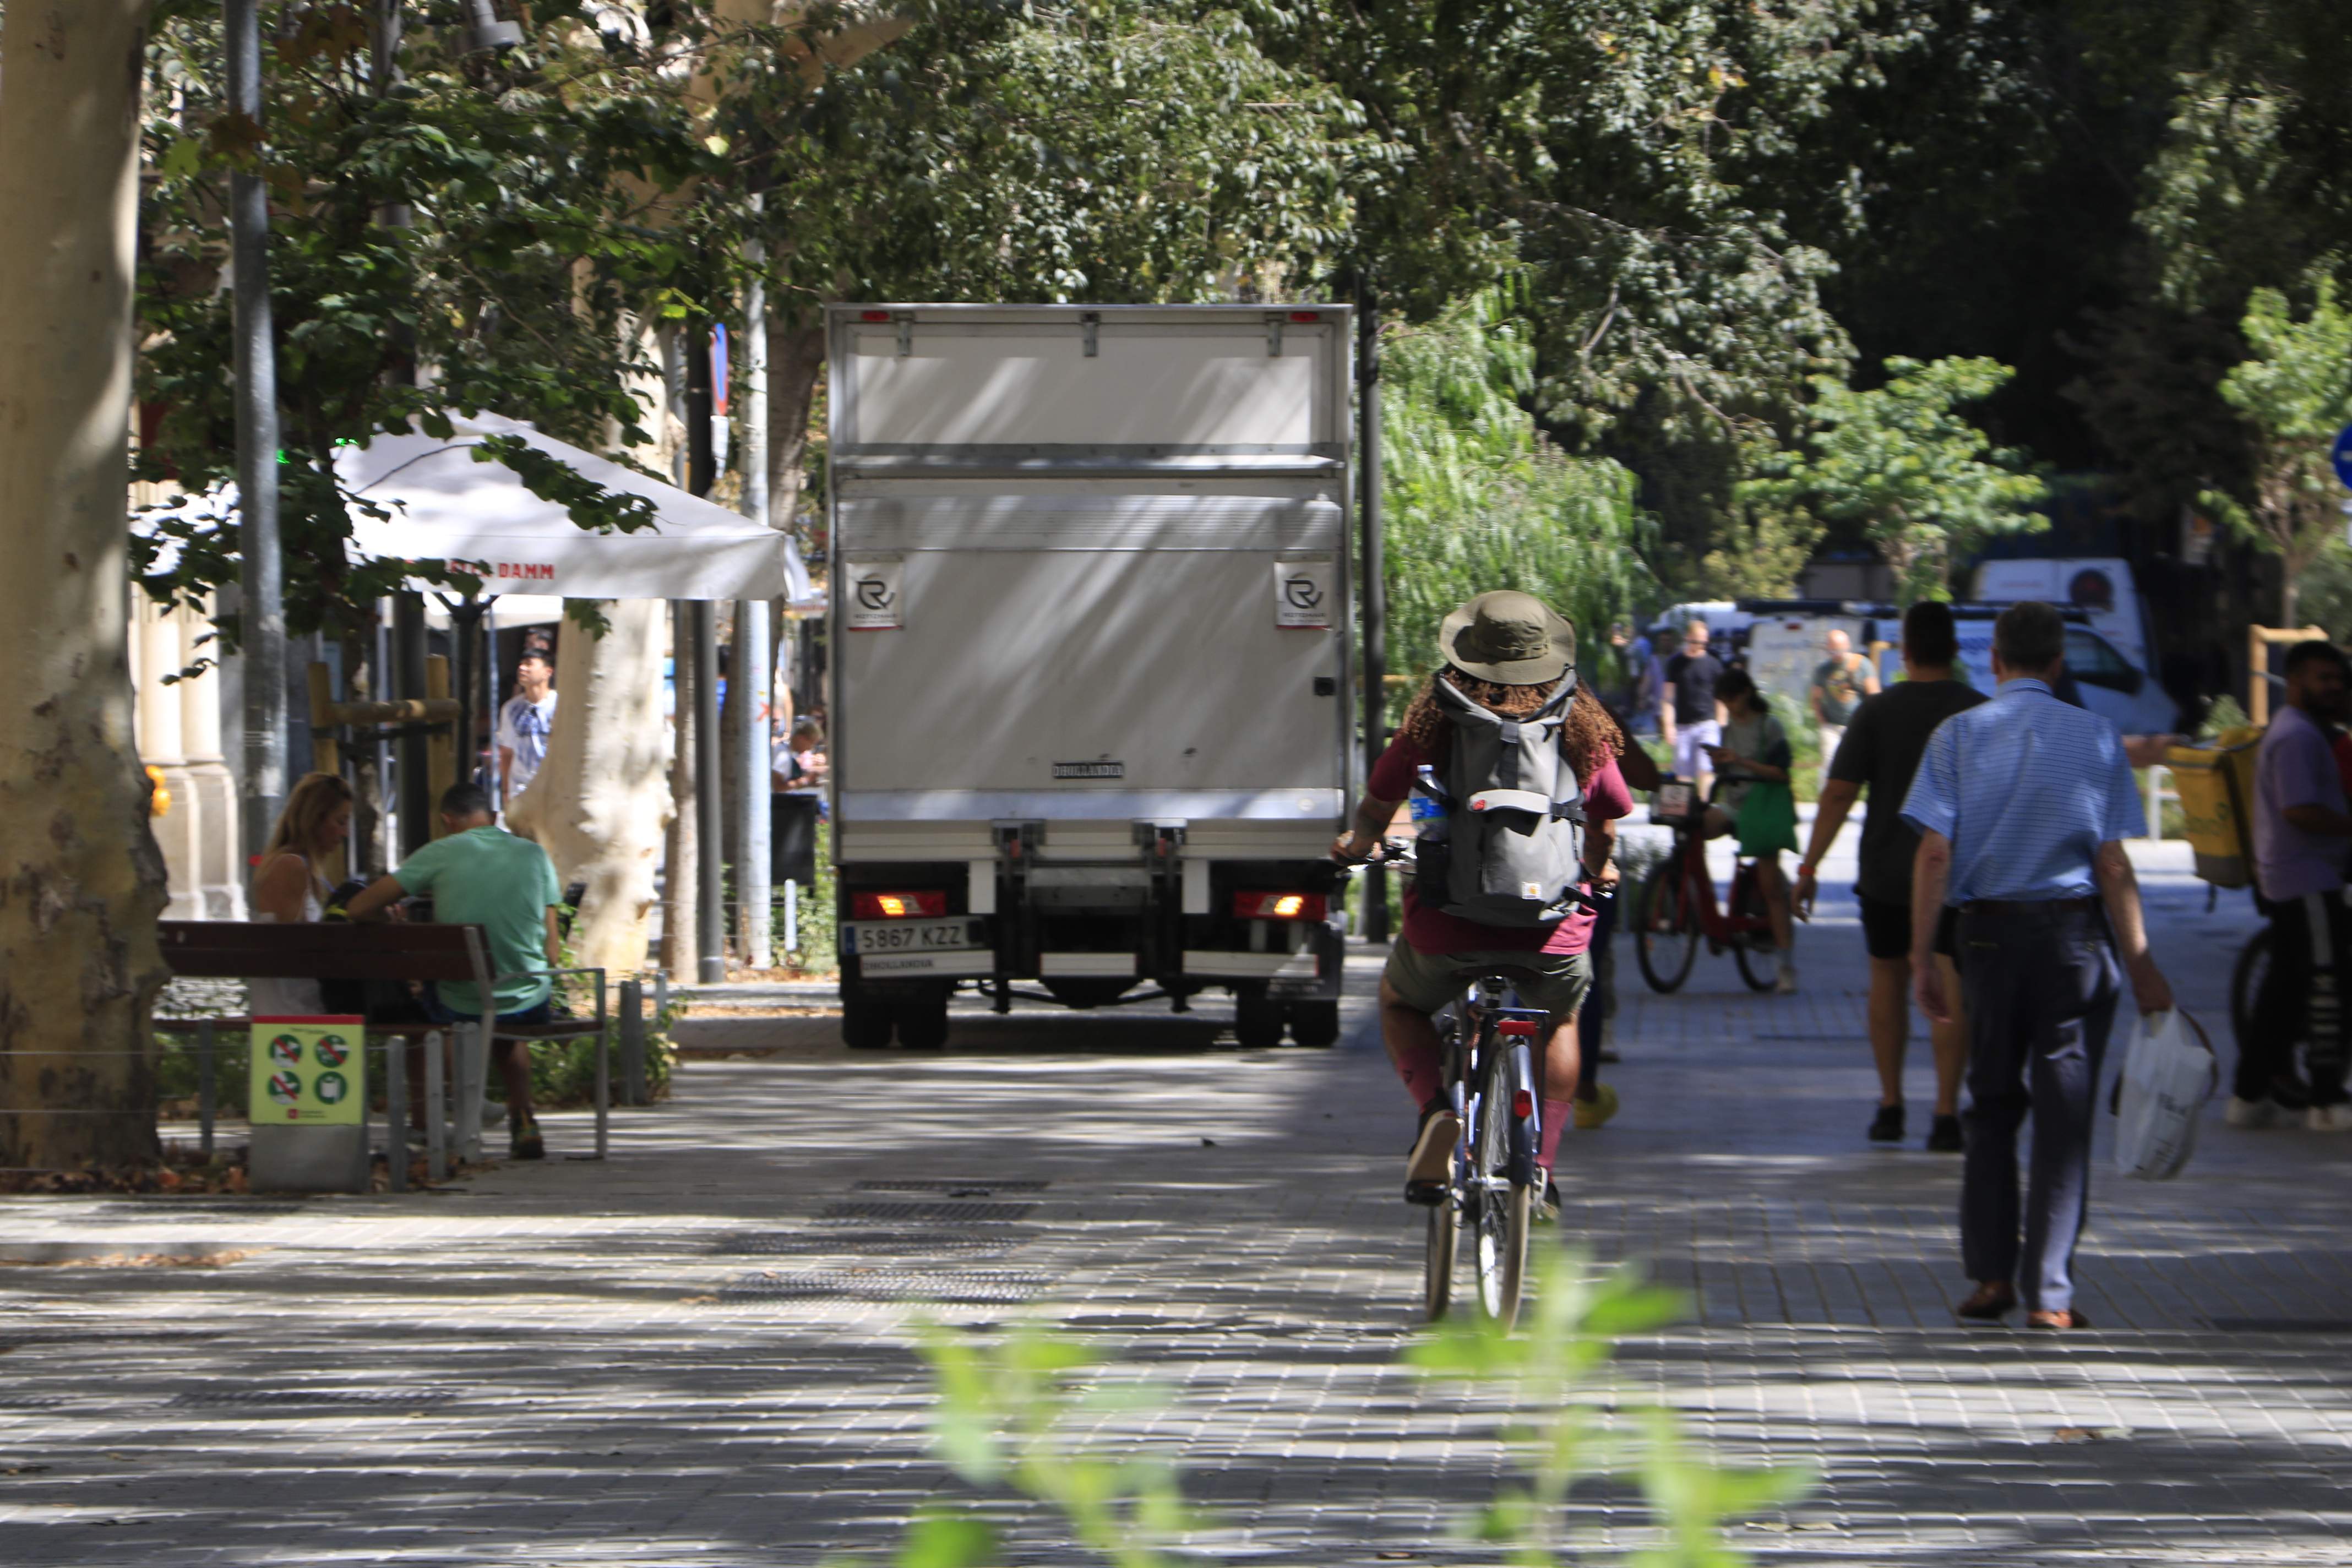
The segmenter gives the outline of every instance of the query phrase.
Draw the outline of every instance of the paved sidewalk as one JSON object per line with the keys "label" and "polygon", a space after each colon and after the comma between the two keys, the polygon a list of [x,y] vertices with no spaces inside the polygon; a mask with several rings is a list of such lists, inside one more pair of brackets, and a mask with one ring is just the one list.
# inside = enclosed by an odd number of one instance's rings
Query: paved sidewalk
{"label": "paved sidewalk", "polygon": [[[1357,961],[1355,1028],[1336,1052],[1235,1050],[1224,1012],[961,1015],[944,1056],[846,1054],[824,1019],[713,1018],[688,1026],[698,1045],[762,1054],[688,1062],[676,1104],[619,1115],[609,1164],[561,1158],[588,1145],[583,1117],[550,1118],[551,1161],[500,1168],[442,1194],[300,1200],[0,1199],[0,1256],[44,1243],[251,1251],[222,1268],[0,1268],[0,1563],[25,1563],[808,1564],[842,1552],[884,1556],[913,1506],[961,1490],[925,1453],[926,1381],[904,1328],[906,1295],[945,1297],[934,1315],[978,1323],[1032,1310],[1085,1331],[1172,1390],[1167,1409],[1106,1432],[1172,1457],[1219,1523],[1195,1544],[1213,1561],[1297,1564],[1492,1562],[1452,1532],[1504,1471],[1493,1400],[1422,1384],[1394,1364],[1413,1329],[1419,1232],[1396,1194],[1409,1110],[1364,1025],[1374,954]],[[1568,1142],[1569,1234],[1691,1290],[1693,1321],[1624,1350],[1623,1391],[1672,1402],[1727,1458],[1818,1466],[1816,1494],[1737,1533],[1771,1563],[2341,1563],[2352,1558],[2347,1471],[2352,1139],[2211,1127],[2187,1179],[2159,1187],[2100,1177],[2082,1272],[2097,1331],[2060,1341],[1954,1326],[1957,1160],[1924,1153],[1926,1054],[1916,1051],[1913,1147],[1864,1143],[1874,1087],[1862,1031],[1862,948],[1851,905],[1830,903],[1801,940],[1802,994],[1749,995],[1727,958],[1703,957],[1685,994],[1651,998],[1624,952],[1621,1117]],[[2163,846],[2145,856],[2160,955],[2227,1047],[2221,992],[2251,920],[2239,899],[2213,915]],[[1595,1562],[1650,1541],[1626,1493],[1579,1493],[1578,1525]],[[1078,1562],[1034,1515],[1012,1511],[1013,1563]]]}

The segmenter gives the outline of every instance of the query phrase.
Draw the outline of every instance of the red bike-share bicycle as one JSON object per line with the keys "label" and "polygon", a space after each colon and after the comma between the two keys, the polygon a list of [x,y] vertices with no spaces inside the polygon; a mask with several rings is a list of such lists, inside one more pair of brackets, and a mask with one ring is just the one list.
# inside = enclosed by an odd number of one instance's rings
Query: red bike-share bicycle
{"label": "red bike-share bicycle", "polygon": [[1712,953],[1729,946],[1745,984],[1757,992],[1772,990],[1778,973],[1766,957],[1777,949],[1754,858],[1738,858],[1725,910],[1719,910],[1706,858],[1705,807],[1690,784],[1675,779],[1661,785],[1652,805],[1651,820],[1673,827],[1675,837],[1669,855],[1647,878],[1635,902],[1636,954],[1645,982],[1659,994],[1675,992],[1688,976],[1703,937]]}

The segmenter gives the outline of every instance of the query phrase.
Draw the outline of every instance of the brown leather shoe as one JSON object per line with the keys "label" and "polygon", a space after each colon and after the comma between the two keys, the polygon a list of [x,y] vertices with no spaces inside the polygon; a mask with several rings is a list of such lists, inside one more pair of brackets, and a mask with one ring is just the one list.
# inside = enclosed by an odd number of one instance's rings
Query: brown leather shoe
{"label": "brown leather shoe", "polygon": [[1999,1321],[2017,1306],[2018,1300],[2013,1286],[2005,1281],[1980,1282],[1975,1292],[1955,1309],[1956,1315],[1965,1320],[1980,1321]]}
{"label": "brown leather shoe", "polygon": [[2077,1309],[2053,1310],[2037,1310],[2028,1312],[2027,1324],[2030,1329],[2061,1331],[2085,1329],[2091,1326],[2088,1318]]}

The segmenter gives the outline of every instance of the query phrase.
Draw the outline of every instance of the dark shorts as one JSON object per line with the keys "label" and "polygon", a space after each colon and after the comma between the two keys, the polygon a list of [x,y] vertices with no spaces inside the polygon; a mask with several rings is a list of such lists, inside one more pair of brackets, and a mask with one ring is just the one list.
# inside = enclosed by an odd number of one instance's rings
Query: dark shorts
{"label": "dark shorts", "polygon": [[[1857,894],[1867,952],[1873,959],[1908,959],[1911,952],[1913,926],[1909,905],[1880,900]],[[1947,906],[1939,920],[1933,951],[1947,956],[1956,956],[1956,910]]]}
{"label": "dark shorts", "polygon": [[[423,999],[425,1010],[432,1022],[443,1024],[479,1022],[479,1014],[462,1012],[449,1007],[440,1000],[436,986],[427,985]],[[498,1015],[496,1023],[522,1026],[549,1023],[553,1018],[551,996],[530,1007]]]}

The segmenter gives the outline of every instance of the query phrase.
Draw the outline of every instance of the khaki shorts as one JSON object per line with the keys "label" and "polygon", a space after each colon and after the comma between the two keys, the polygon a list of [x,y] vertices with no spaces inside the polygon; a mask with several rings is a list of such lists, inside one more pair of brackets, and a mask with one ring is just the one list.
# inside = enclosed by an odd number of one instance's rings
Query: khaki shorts
{"label": "khaki shorts", "polygon": [[1575,1015],[1591,982],[1592,971],[1591,953],[1554,954],[1538,952],[1482,950],[1433,954],[1421,952],[1401,939],[1396,942],[1383,972],[1383,980],[1410,1007],[1430,1014],[1460,996],[1467,983],[1453,978],[1457,969],[1501,966],[1528,971],[1541,977],[1535,981],[1514,981],[1523,1005],[1539,1007],[1560,1017]]}

